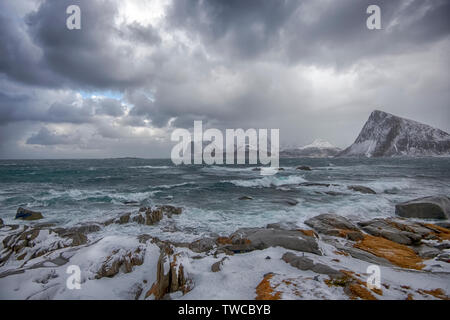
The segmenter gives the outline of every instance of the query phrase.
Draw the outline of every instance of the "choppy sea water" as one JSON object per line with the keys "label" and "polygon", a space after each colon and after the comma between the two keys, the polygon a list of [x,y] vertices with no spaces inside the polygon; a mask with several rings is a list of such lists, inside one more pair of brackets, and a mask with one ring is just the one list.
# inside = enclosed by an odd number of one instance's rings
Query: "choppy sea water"
{"label": "choppy sea water", "polygon": [[[216,166],[174,166],[170,160],[140,159],[56,160],[0,160],[0,217],[7,223],[18,223],[13,219],[19,206],[42,212],[45,218],[42,222],[51,222],[63,226],[70,226],[89,221],[103,221],[120,213],[132,212],[143,206],[170,204],[184,207],[184,213],[171,219],[166,219],[154,227],[134,224],[108,226],[104,232],[134,234],[149,233],[166,239],[192,240],[212,233],[226,235],[241,227],[256,227],[279,221],[301,223],[309,217],[323,213],[334,213],[361,219],[383,216],[394,216],[396,203],[418,197],[440,194],[450,195],[450,158],[390,159],[343,159],[339,158],[321,159],[280,159],[280,165],[284,170],[273,176],[261,176],[254,165]],[[376,191],[376,195],[363,194],[348,190],[347,186],[356,184],[369,187]],[[334,184],[329,187],[300,185],[305,182]],[[312,171],[295,170],[300,164],[312,167]],[[294,206],[287,204],[285,200],[295,200],[299,203]],[[254,200],[237,200],[242,196],[250,196]],[[326,194],[327,191],[335,191],[334,195]]]}

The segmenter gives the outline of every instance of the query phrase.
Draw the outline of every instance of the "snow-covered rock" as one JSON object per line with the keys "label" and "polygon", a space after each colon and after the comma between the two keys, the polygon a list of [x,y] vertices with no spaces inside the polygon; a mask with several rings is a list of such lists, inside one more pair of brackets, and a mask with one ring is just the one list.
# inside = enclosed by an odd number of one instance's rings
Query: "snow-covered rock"
{"label": "snow-covered rock", "polygon": [[340,153],[338,156],[351,157],[380,157],[403,156],[450,156],[450,135],[443,131],[421,123],[411,120],[402,118],[379,110],[373,111],[356,140],[352,145]]}

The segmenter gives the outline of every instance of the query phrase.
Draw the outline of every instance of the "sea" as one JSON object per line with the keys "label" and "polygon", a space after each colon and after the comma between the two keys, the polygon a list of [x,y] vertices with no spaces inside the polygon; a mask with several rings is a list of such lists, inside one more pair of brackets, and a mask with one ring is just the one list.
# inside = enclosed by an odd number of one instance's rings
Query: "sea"
{"label": "sea", "polygon": [[[0,160],[0,216],[6,224],[19,224],[28,223],[13,219],[19,206],[42,212],[45,218],[38,223],[52,223],[63,228],[90,222],[101,222],[126,212],[137,212],[140,207],[168,204],[183,207],[183,214],[162,220],[152,227],[135,223],[123,225],[110,225],[104,228],[103,233],[136,235],[146,233],[165,239],[181,241],[191,241],[207,236],[227,235],[243,227],[261,227],[274,222],[291,223],[301,226],[306,219],[322,213],[334,213],[358,220],[395,216],[395,203],[430,195],[450,195],[450,158],[383,158],[379,159],[317,158],[280,159],[281,170],[273,176],[262,176],[255,165],[174,165],[170,159],[147,159],[124,158],[118,159],[42,160]],[[364,194],[348,189],[352,184],[372,188],[377,194]],[[296,170],[302,165],[311,167],[311,171]],[[252,199],[239,200],[244,196]]]}

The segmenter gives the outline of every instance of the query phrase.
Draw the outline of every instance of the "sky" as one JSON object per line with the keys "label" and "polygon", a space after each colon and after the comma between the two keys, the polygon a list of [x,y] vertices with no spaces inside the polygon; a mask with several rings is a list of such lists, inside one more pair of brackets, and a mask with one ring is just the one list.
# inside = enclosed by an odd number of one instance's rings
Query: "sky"
{"label": "sky", "polygon": [[[450,132],[450,1],[446,0],[257,0],[2,0],[0,4],[0,159],[38,158],[93,158],[126,157],[169,158],[171,149],[176,143],[169,140],[175,128],[191,129],[195,120],[202,120],[205,128],[232,129],[280,129],[280,145],[302,146],[320,137],[343,149],[353,143],[371,112],[376,109],[425,123]],[[66,7],[77,4],[81,10],[81,30],[69,30],[66,26]],[[368,5],[379,5],[381,12],[381,30],[369,30],[366,25]]]}

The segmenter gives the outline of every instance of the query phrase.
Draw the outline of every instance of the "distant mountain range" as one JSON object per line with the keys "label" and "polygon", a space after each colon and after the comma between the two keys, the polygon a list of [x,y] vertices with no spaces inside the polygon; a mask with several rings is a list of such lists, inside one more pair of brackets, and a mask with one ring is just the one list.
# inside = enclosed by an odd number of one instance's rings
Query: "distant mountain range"
{"label": "distant mountain range", "polygon": [[287,147],[280,151],[280,157],[283,158],[310,157],[332,157],[338,154],[338,153],[343,150],[339,148],[324,140],[320,139],[316,139],[315,141],[310,144],[300,147]]}
{"label": "distant mountain range", "polygon": [[350,146],[338,154],[339,157],[379,157],[408,156],[412,157],[419,156],[450,156],[450,135],[442,130],[411,120],[399,117],[379,110],[374,110],[371,114],[354,143]]}

